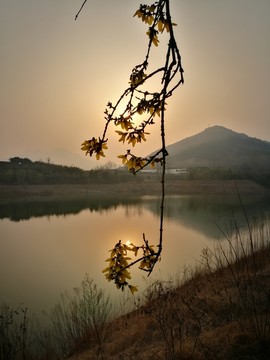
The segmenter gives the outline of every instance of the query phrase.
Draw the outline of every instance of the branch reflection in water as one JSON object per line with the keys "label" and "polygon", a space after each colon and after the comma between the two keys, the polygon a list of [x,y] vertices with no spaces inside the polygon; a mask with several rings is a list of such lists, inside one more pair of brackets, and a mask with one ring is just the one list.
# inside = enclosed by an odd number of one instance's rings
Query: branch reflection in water
{"label": "branch reflection in water", "polygon": [[[29,310],[38,314],[43,310],[47,311],[57,303],[60,293],[78,286],[86,272],[107,293],[115,297],[119,295],[114,285],[107,282],[101,272],[108,252],[118,240],[136,242],[144,231],[150,243],[156,243],[158,238],[159,210],[160,202],[157,197],[144,197],[131,200],[103,199],[89,199],[55,202],[15,202],[0,206],[0,248],[0,303],[4,302],[15,307],[22,303],[27,306]],[[233,213],[238,217],[238,224],[242,224],[240,207],[236,197],[209,197],[173,196],[166,200],[164,219],[164,247],[161,261],[157,265],[156,271],[152,273],[150,281],[161,277],[165,279],[182,272],[183,266],[192,265],[199,259],[203,246],[214,246],[214,240],[222,240],[222,235],[216,224],[226,231],[230,229]],[[258,222],[262,217],[270,219],[270,206],[267,200],[248,198],[243,200],[250,219],[258,218]],[[145,280],[141,272],[133,270],[133,281],[142,292],[149,279]]]}

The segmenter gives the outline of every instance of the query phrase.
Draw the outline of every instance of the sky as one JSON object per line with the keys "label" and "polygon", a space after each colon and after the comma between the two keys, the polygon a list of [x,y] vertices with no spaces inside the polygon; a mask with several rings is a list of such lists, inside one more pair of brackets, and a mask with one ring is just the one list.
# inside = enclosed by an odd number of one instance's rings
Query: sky
{"label": "sky", "polygon": [[[73,165],[90,168],[102,165],[109,161],[117,162],[117,154],[124,154],[129,147],[120,145],[113,128],[109,132],[109,147],[105,159],[99,162],[85,157],[79,147],[84,140],[102,135],[104,124],[104,110],[108,101],[115,102],[127,87],[130,73],[133,67],[144,60],[147,43],[147,26],[133,16],[142,1],[132,0],[88,0],[78,19],[73,20],[83,1],[79,0],[0,0],[0,43],[1,47],[0,64],[0,160],[6,160],[14,156],[28,157],[33,160],[49,160],[57,164],[61,152],[63,158],[68,155]],[[179,88],[169,100],[166,113],[166,143],[171,144],[202,131],[209,126],[219,125],[270,142],[270,107],[269,103],[270,87],[270,0],[171,0],[172,19],[177,25],[174,29],[185,72],[185,84]],[[136,155],[145,156],[160,147],[160,131],[158,121],[144,144],[133,149]],[[150,61],[154,64],[163,63],[164,54],[162,45],[153,51]],[[149,5],[153,1],[143,1]]]}

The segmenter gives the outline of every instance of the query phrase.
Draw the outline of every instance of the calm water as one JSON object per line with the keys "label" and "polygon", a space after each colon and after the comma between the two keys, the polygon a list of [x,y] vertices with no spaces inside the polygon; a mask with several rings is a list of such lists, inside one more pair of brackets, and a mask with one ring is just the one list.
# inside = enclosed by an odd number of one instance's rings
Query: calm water
{"label": "calm water", "polygon": [[[106,282],[101,271],[106,265],[105,260],[108,256],[108,252],[119,239],[141,245],[143,232],[151,244],[156,244],[159,237],[159,199],[154,197],[145,197],[135,200],[118,201],[114,199],[66,201],[55,203],[47,202],[0,205],[0,303],[4,302],[14,307],[23,304],[36,314],[47,311],[57,303],[61,292],[70,291],[79,285],[87,272],[105,292],[114,296],[117,292],[113,284]],[[178,197],[169,197],[166,201],[164,228],[164,240],[162,260],[156,267],[151,279],[161,278],[166,279],[182,272],[184,266],[193,265],[200,257],[202,248],[207,246],[212,247],[216,241],[222,241],[222,234],[218,226],[225,231],[230,229],[234,213],[240,227],[245,223],[239,212],[239,201],[234,197]],[[250,198],[243,200],[250,219],[270,218],[270,200]],[[135,271],[132,283],[142,290],[146,287],[147,281],[143,272]]]}

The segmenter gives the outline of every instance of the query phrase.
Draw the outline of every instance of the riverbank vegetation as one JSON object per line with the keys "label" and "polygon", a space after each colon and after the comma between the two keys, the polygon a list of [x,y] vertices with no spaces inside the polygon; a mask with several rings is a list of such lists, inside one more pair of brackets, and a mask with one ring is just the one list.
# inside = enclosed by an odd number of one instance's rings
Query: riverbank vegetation
{"label": "riverbank vegetation", "polygon": [[44,185],[80,184],[103,183],[112,183],[128,181],[134,181],[135,177],[130,176],[127,172],[121,171],[117,171],[112,168],[103,167],[91,170],[83,170],[77,167],[58,165],[49,162],[35,161],[25,158],[15,157],[8,162],[0,162],[0,183],[7,185]]}
{"label": "riverbank vegetation", "polygon": [[[35,161],[25,158],[15,157],[7,161],[0,161],[0,185],[71,185],[124,184],[137,184],[146,183],[150,181],[155,182],[160,184],[160,176],[158,167],[154,170],[137,173],[135,177],[122,168],[116,168],[112,165],[105,166],[90,170],[83,170],[77,167],[73,167],[53,164],[49,162]],[[216,181],[220,180],[233,181],[243,181],[248,180],[267,188],[270,188],[270,177],[269,173],[247,170],[244,168],[233,169],[220,167],[191,167],[177,172],[176,169],[168,169],[166,176],[166,181],[170,182],[199,181]]]}
{"label": "riverbank vegetation", "polygon": [[165,282],[154,282],[140,295],[132,298],[133,310],[119,317],[114,314],[111,301],[87,274],[83,280],[80,288],[74,289],[73,293],[62,294],[58,303],[49,314],[51,324],[48,328],[37,331],[38,327],[26,308],[14,310],[3,305],[1,309],[0,324],[0,359],[39,359],[37,360],[68,358],[75,360],[98,359],[192,359],[196,360],[237,359],[267,360],[270,356],[270,225],[266,223],[258,228],[255,223],[250,223],[248,219],[246,229],[239,231],[236,221],[234,221],[233,231],[221,229],[226,240],[216,244],[214,249],[207,248],[203,250],[196,268],[186,268],[173,280]]}

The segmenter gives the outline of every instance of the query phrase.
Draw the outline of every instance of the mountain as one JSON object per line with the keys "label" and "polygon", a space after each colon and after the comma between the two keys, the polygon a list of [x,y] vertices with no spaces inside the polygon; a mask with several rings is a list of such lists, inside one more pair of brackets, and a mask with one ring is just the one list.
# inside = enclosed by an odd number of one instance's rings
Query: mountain
{"label": "mountain", "polygon": [[219,168],[246,169],[265,172],[270,171],[270,142],[265,141],[255,138],[250,137],[242,133],[238,133],[221,126],[214,126],[208,128],[201,132],[193,136],[186,138],[167,147],[169,155],[167,162],[168,168],[179,168],[202,167]]}

